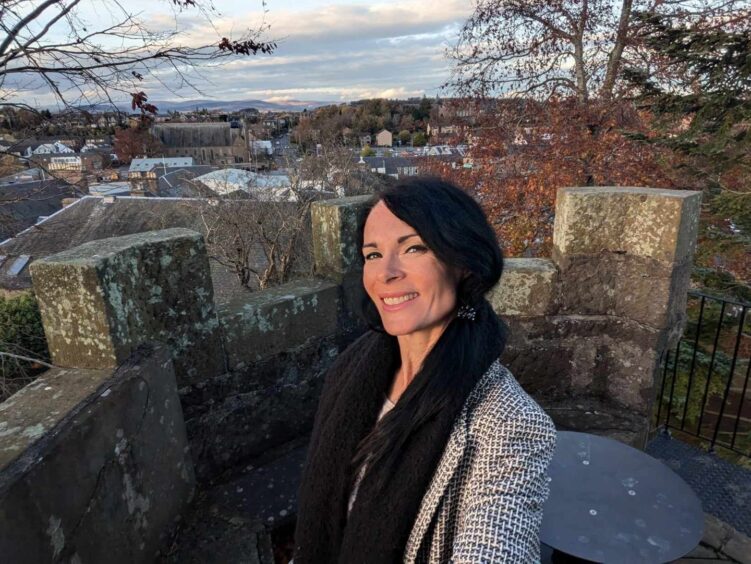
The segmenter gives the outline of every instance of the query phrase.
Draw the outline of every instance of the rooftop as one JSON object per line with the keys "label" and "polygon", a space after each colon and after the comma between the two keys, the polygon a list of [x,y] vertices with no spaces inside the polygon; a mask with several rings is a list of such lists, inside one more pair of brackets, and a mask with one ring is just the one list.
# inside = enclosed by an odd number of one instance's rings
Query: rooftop
{"label": "rooftop", "polygon": [[166,168],[181,167],[192,166],[194,163],[192,157],[168,157],[170,158],[165,157],[161,158],[137,158],[132,160],[129,168],[129,172],[147,172],[158,166],[162,166]]}

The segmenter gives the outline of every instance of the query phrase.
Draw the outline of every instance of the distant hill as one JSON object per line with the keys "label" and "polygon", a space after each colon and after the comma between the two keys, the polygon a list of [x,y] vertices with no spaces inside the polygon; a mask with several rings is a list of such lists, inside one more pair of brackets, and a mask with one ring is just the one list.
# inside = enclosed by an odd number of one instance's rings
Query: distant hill
{"label": "distant hill", "polygon": [[[158,100],[148,102],[153,103],[158,109],[160,114],[170,111],[177,111],[184,112],[198,109],[234,111],[238,111],[243,109],[254,108],[260,111],[301,111],[305,109],[311,109],[331,104],[332,102],[290,100],[282,102],[272,102],[261,100],[222,101],[218,100],[180,100],[176,101]],[[94,112],[111,111],[112,106],[105,103],[81,107],[81,109]],[[125,112],[131,112],[130,103],[117,103],[118,109]]]}

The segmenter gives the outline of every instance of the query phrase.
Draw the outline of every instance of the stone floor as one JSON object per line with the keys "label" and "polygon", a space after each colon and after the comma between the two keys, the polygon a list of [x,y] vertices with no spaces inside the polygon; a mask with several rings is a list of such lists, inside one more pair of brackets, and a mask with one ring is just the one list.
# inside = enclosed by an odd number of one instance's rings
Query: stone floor
{"label": "stone floor", "polygon": [[751,471],[730,463],[708,452],[664,434],[657,434],[647,446],[646,452],[664,463],[684,479],[695,492],[701,501],[705,514],[705,532],[701,543],[693,552],[677,562],[697,564],[722,561],[751,564],[751,477]]}
{"label": "stone floor", "polygon": [[751,536],[751,470],[731,463],[711,453],[665,434],[660,433],[649,442],[646,449],[647,453],[663,462],[686,481],[697,494],[702,503],[704,511],[727,523],[744,534]]}
{"label": "stone floor", "polygon": [[[250,465],[226,482],[207,489],[199,494],[191,510],[185,518],[179,535],[171,551],[160,560],[159,564],[287,564],[291,552],[290,542],[296,504],[297,481],[305,458],[305,443],[299,441],[288,444],[255,465]],[[722,562],[751,563],[751,540],[745,533],[751,514],[749,509],[751,486],[751,473],[694,447],[665,436],[658,436],[649,443],[647,452],[665,463],[680,475],[694,488],[705,509],[705,531],[701,544],[689,554],[676,562],[683,564],[703,564]]]}

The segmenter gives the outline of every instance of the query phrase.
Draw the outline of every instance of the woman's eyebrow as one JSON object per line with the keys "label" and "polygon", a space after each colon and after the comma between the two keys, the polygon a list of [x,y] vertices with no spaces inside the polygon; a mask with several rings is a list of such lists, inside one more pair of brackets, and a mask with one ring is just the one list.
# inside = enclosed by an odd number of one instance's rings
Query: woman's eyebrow
{"label": "woman's eyebrow", "polygon": [[[417,233],[414,233],[402,236],[397,239],[397,243],[400,244],[409,238],[419,236]],[[363,244],[363,248],[370,247],[372,247],[377,248],[377,244],[373,242]]]}

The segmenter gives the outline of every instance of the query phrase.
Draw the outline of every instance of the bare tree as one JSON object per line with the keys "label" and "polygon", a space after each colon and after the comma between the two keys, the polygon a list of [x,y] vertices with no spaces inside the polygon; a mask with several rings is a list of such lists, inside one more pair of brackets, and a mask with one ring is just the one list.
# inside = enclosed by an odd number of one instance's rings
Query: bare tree
{"label": "bare tree", "polygon": [[[4,0],[0,5],[0,28],[4,37],[0,42],[0,104],[35,109],[27,103],[26,93],[31,90],[47,90],[58,104],[65,107],[113,101],[114,96],[129,96],[134,109],[150,112],[155,110],[142,90],[142,84],[147,77],[172,91],[186,87],[197,88],[190,71],[201,65],[216,63],[234,54],[248,55],[273,52],[275,43],[261,41],[260,36],[267,28],[262,24],[257,30],[249,30],[240,38],[217,37],[215,41],[200,45],[181,44],[179,29],[155,30],[148,25],[148,14],[134,14],[118,0]],[[198,11],[210,20],[215,11],[210,3],[197,0],[164,0],[179,11],[190,9]],[[82,14],[85,9],[96,11],[98,16],[110,21],[91,30]],[[172,74],[167,83],[161,76],[168,69]]]}
{"label": "bare tree", "polygon": [[315,152],[307,154],[300,160],[286,159],[285,170],[301,188],[312,190],[330,197],[344,197],[370,194],[389,183],[390,178],[372,173],[366,167],[359,163],[358,154],[341,142],[329,138],[316,146]]}
{"label": "bare tree", "polygon": [[635,62],[645,55],[636,39],[638,30],[634,12],[652,11],[683,20],[702,20],[716,23],[731,21],[743,12],[741,8],[747,0],[476,0],[474,12],[462,28],[458,43],[447,53],[455,63],[453,78],[448,85],[462,93],[486,96],[513,94],[546,98],[551,95],[574,96],[583,103],[593,97],[608,99],[619,94],[620,76],[625,61]]}
{"label": "bare tree", "polygon": [[310,242],[303,234],[309,234],[309,223],[310,201],[294,202],[281,202],[220,198],[206,202],[199,207],[210,257],[235,273],[242,286],[251,289],[264,289],[287,282],[292,278],[294,267],[301,266],[302,259],[308,254],[301,246]]}
{"label": "bare tree", "polygon": [[[229,174],[208,186],[215,195],[207,198],[185,201],[200,218],[201,229],[205,238],[210,258],[235,274],[243,287],[253,290],[263,289],[290,281],[295,272],[309,274],[312,266],[310,244],[310,204],[318,197],[302,186],[301,178],[293,175],[285,178],[278,177],[282,182],[270,184],[267,177],[256,176],[252,173],[245,173],[248,177]],[[195,179],[191,184],[196,192],[206,193],[208,188]]]}

